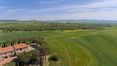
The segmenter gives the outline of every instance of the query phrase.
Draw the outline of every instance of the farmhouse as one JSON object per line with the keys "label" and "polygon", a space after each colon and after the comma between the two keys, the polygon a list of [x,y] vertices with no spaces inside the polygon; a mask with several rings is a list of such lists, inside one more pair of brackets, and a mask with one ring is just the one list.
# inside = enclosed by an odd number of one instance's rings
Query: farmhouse
{"label": "farmhouse", "polygon": [[4,61],[4,59],[5,59],[16,56],[18,53],[21,53],[30,51],[34,49],[34,47],[33,49],[30,45],[22,44],[17,44],[13,46],[9,46],[4,48],[0,48],[0,61]]}

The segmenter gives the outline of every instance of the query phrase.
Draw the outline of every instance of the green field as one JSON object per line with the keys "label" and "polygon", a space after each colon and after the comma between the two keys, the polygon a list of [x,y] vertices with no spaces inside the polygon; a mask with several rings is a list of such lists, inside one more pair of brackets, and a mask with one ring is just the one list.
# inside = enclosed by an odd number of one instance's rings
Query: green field
{"label": "green field", "polygon": [[45,37],[48,44],[49,44],[51,55],[57,55],[59,59],[59,61],[57,62],[51,62],[50,66],[117,66],[117,29],[115,28],[110,28],[112,29],[99,30],[95,30],[79,31],[72,32],[56,31],[47,31],[39,32],[35,31],[29,32],[12,32],[6,33],[0,32],[0,41],[2,42],[8,40],[10,40],[21,37],[27,37],[36,36],[34,37],[40,36]]}

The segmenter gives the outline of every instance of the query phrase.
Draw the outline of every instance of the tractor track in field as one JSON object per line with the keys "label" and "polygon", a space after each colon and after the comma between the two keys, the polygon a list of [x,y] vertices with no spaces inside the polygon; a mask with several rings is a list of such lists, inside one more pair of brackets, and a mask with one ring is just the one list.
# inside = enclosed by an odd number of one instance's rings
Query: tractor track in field
{"label": "tractor track in field", "polygon": [[[67,58],[71,58],[71,57],[68,50],[67,50],[65,46],[63,46],[63,42],[62,44],[60,40],[56,40],[57,44],[59,44],[60,47],[64,50],[67,57]],[[71,63],[71,60],[68,60],[68,63]],[[69,65],[73,65],[71,64],[66,64]]]}

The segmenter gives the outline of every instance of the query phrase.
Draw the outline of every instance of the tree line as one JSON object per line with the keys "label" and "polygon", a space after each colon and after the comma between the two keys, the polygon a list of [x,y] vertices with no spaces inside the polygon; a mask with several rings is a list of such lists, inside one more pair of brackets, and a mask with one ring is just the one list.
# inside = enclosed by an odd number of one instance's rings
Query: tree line
{"label": "tree line", "polygon": [[10,23],[10,26],[6,25],[8,26],[4,26],[0,27],[0,30],[3,30],[3,32],[7,32],[18,31],[38,31],[53,30],[71,30],[86,29],[100,29],[106,27],[111,27],[111,24],[103,23],[72,23],[68,22],[66,23],[52,22],[47,23],[49,22],[37,22],[31,23],[25,22],[27,23]]}

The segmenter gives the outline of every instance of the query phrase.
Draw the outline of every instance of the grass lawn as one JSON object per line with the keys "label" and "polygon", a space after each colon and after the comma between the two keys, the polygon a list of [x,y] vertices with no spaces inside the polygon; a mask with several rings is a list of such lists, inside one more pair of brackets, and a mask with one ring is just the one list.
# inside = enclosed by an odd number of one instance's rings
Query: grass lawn
{"label": "grass lawn", "polygon": [[57,62],[51,62],[50,66],[116,66],[117,64],[117,46],[117,31],[114,27],[113,29],[103,30],[98,31],[94,30],[78,31],[69,32],[61,31],[54,31],[38,32],[18,32],[4,33],[0,32],[0,39],[1,43],[3,41],[10,40],[21,37],[27,37],[36,36],[34,37],[40,36],[45,37],[49,45],[50,49],[52,55],[57,55],[59,59],[59,61]]}

